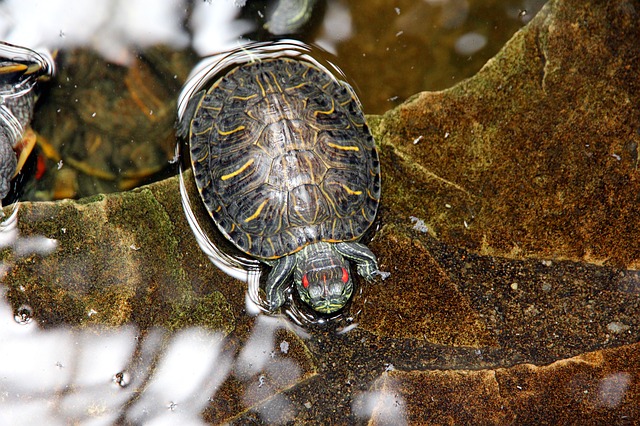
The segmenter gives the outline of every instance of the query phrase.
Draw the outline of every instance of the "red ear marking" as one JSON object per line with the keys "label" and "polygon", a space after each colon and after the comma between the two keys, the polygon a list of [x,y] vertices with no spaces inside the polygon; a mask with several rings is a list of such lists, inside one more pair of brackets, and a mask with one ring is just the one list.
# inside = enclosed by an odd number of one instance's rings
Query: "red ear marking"
{"label": "red ear marking", "polygon": [[349,278],[348,271],[343,266],[342,271],[342,279],[343,283],[347,283]]}
{"label": "red ear marking", "polygon": [[302,284],[304,288],[308,288],[309,286],[309,282],[306,274],[304,274],[302,278]]}
{"label": "red ear marking", "polygon": [[35,178],[36,180],[40,180],[42,178],[46,171],[46,164],[44,156],[40,155],[37,155],[36,160],[37,160],[36,167]]}

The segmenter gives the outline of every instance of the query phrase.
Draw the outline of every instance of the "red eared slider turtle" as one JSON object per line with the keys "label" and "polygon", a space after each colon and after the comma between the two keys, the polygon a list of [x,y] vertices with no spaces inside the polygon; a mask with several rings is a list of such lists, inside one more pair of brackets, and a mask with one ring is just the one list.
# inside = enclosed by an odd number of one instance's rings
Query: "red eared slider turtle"
{"label": "red eared slider turtle", "polygon": [[38,81],[46,79],[52,75],[55,67],[52,59],[48,52],[39,53],[25,47],[17,46],[4,42],[0,42],[0,200],[4,199],[10,191],[10,181],[18,173],[35,144],[35,135],[29,127],[33,114],[34,106],[36,99],[35,87]]}
{"label": "red eared slider turtle", "polygon": [[57,58],[59,71],[45,102],[41,104],[33,125],[39,136],[38,142],[45,156],[49,159],[47,170],[37,186],[40,193],[31,196],[37,199],[79,197],[130,189],[147,181],[166,168],[174,155],[175,139],[174,98],[193,63],[190,52],[177,52],[158,45],[138,53],[129,67],[108,63],[95,52],[85,49],[77,49],[61,52]]}
{"label": "red eared slider turtle", "polygon": [[286,285],[292,274],[301,299],[318,312],[331,313],[341,309],[348,301],[354,288],[348,261],[356,263],[358,274],[369,280],[378,272],[376,256],[358,241],[374,220],[380,199],[380,173],[378,156],[373,138],[369,132],[359,102],[350,86],[308,62],[284,58],[276,58],[237,66],[215,82],[207,91],[202,91],[191,98],[181,126],[183,134],[189,129],[189,145],[195,180],[205,206],[222,233],[242,251],[271,266],[266,285],[267,302],[272,310],[284,304]]}

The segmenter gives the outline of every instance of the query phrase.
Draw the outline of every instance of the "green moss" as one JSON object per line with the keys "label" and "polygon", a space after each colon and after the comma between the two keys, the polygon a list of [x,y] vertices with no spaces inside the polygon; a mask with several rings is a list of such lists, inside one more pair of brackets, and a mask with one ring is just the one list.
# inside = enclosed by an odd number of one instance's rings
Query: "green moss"
{"label": "green moss", "polygon": [[7,297],[14,311],[25,305],[30,307],[34,318],[44,327],[48,327],[71,323],[83,324],[86,318],[86,309],[84,301],[80,295],[66,291],[58,286],[45,280],[38,279],[38,275],[28,268],[13,268],[2,282],[8,288]]}
{"label": "green moss", "polygon": [[81,198],[73,202],[76,204],[79,205],[85,205],[100,202],[105,201],[107,197],[105,194],[97,194],[95,195],[90,196],[83,198]]}
{"label": "green moss", "polygon": [[[192,282],[194,270],[187,272],[183,265],[195,263],[186,260],[179,247],[179,237],[184,238],[186,225],[181,221],[184,217],[170,214],[147,186],[135,191],[90,197],[77,202],[69,200],[49,203],[23,203],[19,218],[21,236],[41,235],[58,240],[58,248],[48,256],[36,256],[14,260],[11,248],[4,250],[3,259],[15,263],[4,283],[10,288],[9,297],[15,307],[26,304],[34,307],[34,314],[47,324],[96,324],[118,325],[133,322],[144,328],[170,323],[172,327],[194,323],[218,329],[233,330],[233,317],[223,295],[216,292],[202,296],[196,295]],[[176,181],[172,180],[171,188],[165,188],[170,194],[178,194]],[[187,256],[202,255],[198,250],[191,250]],[[173,196],[178,202],[177,211],[181,213],[178,197]],[[177,231],[175,219],[182,228]],[[206,315],[206,309],[211,309],[210,315]]]}
{"label": "green moss", "polygon": [[190,298],[172,305],[171,312],[166,325],[170,330],[174,330],[187,327],[200,326],[215,331],[221,331],[226,335],[232,332],[234,328],[233,313],[230,306],[224,297],[220,292],[215,291],[204,296]]}

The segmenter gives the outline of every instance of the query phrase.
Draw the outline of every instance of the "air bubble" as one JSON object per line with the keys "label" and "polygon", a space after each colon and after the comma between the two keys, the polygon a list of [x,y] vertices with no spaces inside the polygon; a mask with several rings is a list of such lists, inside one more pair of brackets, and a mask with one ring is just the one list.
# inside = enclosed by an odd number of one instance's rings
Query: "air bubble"
{"label": "air bubble", "polygon": [[115,374],[112,379],[113,383],[114,383],[120,387],[123,388],[127,387],[130,383],[131,379],[131,377],[129,373],[125,371],[122,371]]}
{"label": "air bubble", "polygon": [[32,322],[33,318],[33,310],[30,306],[26,305],[21,305],[18,309],[15,314],[14,319],[17,323],[22,325],[26,325]]}

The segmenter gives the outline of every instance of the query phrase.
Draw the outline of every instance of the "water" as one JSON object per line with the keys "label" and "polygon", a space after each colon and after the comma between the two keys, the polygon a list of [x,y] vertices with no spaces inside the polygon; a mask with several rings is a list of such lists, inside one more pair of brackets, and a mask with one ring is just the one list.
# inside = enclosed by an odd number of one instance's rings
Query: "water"
{"label": "water", "polygon": [[[611,349],[611,359],[625,359],[624,345],[638,340],[632,320],[637,314],[638,274],[605,265],[496,259],[437,244],[422,247],[431,230],[427,218],[407,217],[408,228],[415,227],[415,243],[402,259],[384,259],[399,290],[389,292],[385,282],[377,282],[375,296],[368,285],[358,285],[350,307],[331,317],[317,317],[289,292],[287,308],[279,315],[268,314],[259,293],[259,265],[254,261],[227,253],[202,221],[192,183],[182,181],[182,202],[202,250],[236,278],[221,282],[238,289],[237,279],[249,281],[249,290],[229,302],[234,323],[227,333],[187,324],[170,331],[157,325],[152,308],[130,316],[124,326],[99,326],[90,321],[104,306],[76,315],[76,305],[51,309],[51,301],[71,302],[73,298],[30,298],[40,289],[81,299],[94,283],[77,290],[52,286],[45,275],[25,288],[1,288],[0,319],[0,424],[34,423],[61,424],[179,424],[322,422],[330,417],[340,424],[366,423],[372,417],[382,424],[402,424],[410,414],[411,396],[425,394],[423,387],[434,390],[431,400],[419,401],[433,408],[456,400],[463,411],[473,402],[464,399],[472,388],[446,395],[436,393],[439,376],[453,383],[461,377],[474,378],[477,388],[500,386],[504,395],[520,395],[540,384],[529,376],[536,368],[561,369],[576,362],[584,370],[557,387],[581,394],[583,404],[593,397],[611,411],[633,396],[636,374],[633,365],[625,371],[596,370],[597,359],[563,360],[588,350]],[[33,2],[3,2],[2,10],[21,9],[12,16],[29,16],[31,27],[14,27],[4,32],[27,44],[53,39],[52,48],[87,46],[100,52],[80,59],[62,51],[74,68],[40,97],[35,126],[51,144],[40,145],[48,173],[24,195],[33,200],[51,199],[55,193],[80,197],[97,192],[123,190],[175,173],[174,117],[184,104],[178,100],[182,85],[201,56],[232,50],[231,61],[271,54],[275,45],[270,43],[250,52],[238,35],[261,31],[250,15],[265,10],[258,7],[240,12],[231,0],[186,4],[180,1],[167,2],[164,10],[155,2],[133,1],[131,9],[119,9],[125,2],[98,2],[92,8],[105,13],[77,26],[71,13],[61,19],[33,19]],[[461,0],[329,1],[322,8],[324,15],[301,36],[304,42],[289,42],[290,54],[305,54],[353,86],[367,114],[381,114],[422,90],[442,90],[475,73],[542,5],[535,1],[486,2]],[[45,236],[28,235],[29,223],[19,224],[8,210],[0,237],[4,251],[3,276],[10,276],[16,264],[35,265],[61,247],[53,230]],[[142,284],[131,298],[141,306],[168,303],[176,293],[172,277],[165,282]],[[395,265],[432,259],[433,276],[415,277]],[[494,371],[525,363],[513,383],[496,377]],[[386,223],[372,240],[381,249],[394,241]],[[48,8],[61,3],[85,20],[86,2],[50,2]],[[456,334],[476,320],[491,327],[471,336]],[[477,312],[452,303],[459,291],[478,307]],[[78,132],[87,132],[91,142],[78,148]],[[424,283],[432,283],[438,294],[423,294]],[[390,299],[397,308],[392,315],[382,309]],[[145,47],[145,54],[137,58],[131,44]],[[229,66],[226,61],[220,68],[204,68],[214,75]],[[147,31],[154,20],[165,20],[155,31]],[[148,249],[127,240],[132,252]],[[78,259],[79,268],[101,268]],[[58,151],[59,159],[45,151],[52,145]],[[481,279],[488,270],[497,284]],[[170,44],[170,48],[153,50],[156,43]],[[426,371],[433,382],[416,379]],[[148,126],[139,135],[128,128]],[[205,73],[196,84],[216,77]],[[106,25],[104,16],[119,17]],[[560,358],[562,365],[545,366]],[[141,33],[152,34],[151,38],[138,39]]]}
{"label": "water", "polygon": [[[34,200],[77,198],[94,194],[126,190],[176,173],[169,163],[173,156],[173,130],[176,98],[187,75],[200,58],[234,49],[250,40],[259,40],[269,36],[262,27],[268,9],[265,2],[251,2],[241,9],[231,0],[187,2],[175,0],[159,4],[136,0],[121,8],[115,0],[103,0],[98,7],[89,7],[79,0],[57,0],[46,3],[46,9],[39,0],[6,1],[0,7],[7,17],[0,25],[7,40],[27,46],[47,45],[51,49],[60,49],[58,77],[40,99],[34,125],[40,136],[40,157],[33,156],[32,172],[40,178],[27,186],[25,197]],[[318,60],[334,63],[345,75],[356,91],[367,114],[381,114],[421,90],[440,90],[474,74],[504,43],[514,32],[533,17],[543,2],[539,0],[513,0],[496,4],[463,0],[376,2],[332,0],[316,4],[316,13],[305,32],[295,36],[309,45],[322,47],[314,52]],[[88,48],[97,55],[71,49]],[[39,8],[44,11],[41,15],[31,12]],[[168,46],[164,50],[151,46]]]}

